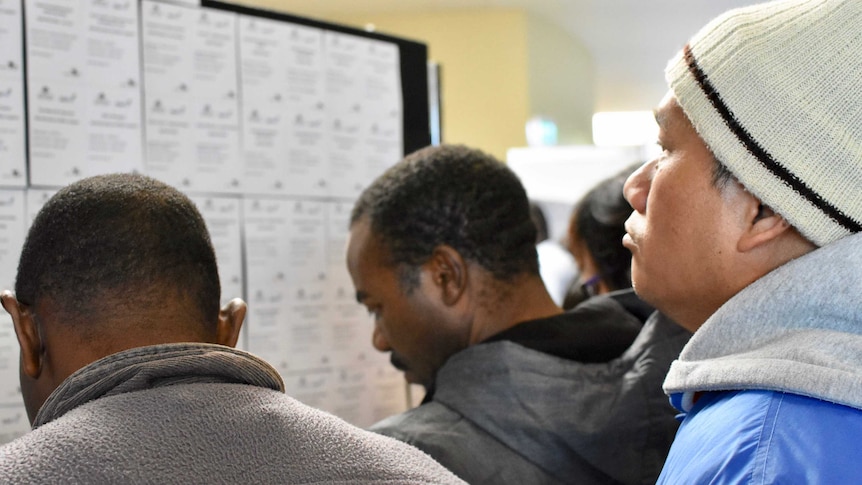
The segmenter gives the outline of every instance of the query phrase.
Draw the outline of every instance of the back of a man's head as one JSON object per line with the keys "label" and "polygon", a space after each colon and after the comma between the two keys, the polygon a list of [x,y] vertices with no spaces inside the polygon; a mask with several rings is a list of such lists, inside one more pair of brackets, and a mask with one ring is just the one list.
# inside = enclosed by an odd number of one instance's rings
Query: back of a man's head
{"label": "back of a man's head", "polygon": [[515,174],[503,164],[488,154],[462,146],[444,146],[426,148],[413,153],[388,170],[363,192],[353,209],[351,224],[367,216],[372,231],[388,249],[393,263],[408,269],[415,268],[425,262],[439,245],[450,245],[465,258],[478,264],[496,278],[504,281],[521,274],[539,275],[535,245],[536,228],[531,219],[529,204],[524,188]]}
{"label": "back of a man's head", "polygon": [[180,301],[193,324],[216,325],[219,308],[220,289],[215,256],[204,221],[192,202],[174,188],[145,176],[130,174],[113,174],[84,179],[61,190],[45,204],[33,222],[22,251],[15,288],[18,302],[33,307],[48,301],[65,325],[90,326],[95,333],[100,324],[116,326],[120,320],[144,315],[168,301]]}

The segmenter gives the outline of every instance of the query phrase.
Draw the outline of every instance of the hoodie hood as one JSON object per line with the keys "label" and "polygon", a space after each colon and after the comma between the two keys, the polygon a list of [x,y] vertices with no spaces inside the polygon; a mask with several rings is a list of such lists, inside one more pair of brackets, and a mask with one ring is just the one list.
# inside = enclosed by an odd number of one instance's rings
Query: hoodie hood
{"label": "hoodie hood", "polygon": [[[451,357],[437,375],[437,389],[434,400],[452,409],[501,442],[564,483],[584,475],[584,469],[599,470],[607,476],[604,482],[654,483],[676,429],[674,413],[659,388],[671,363],[691,334],[656,312],[646,323],[632,344],[617,358],[604,363],[584,363],[558,357],[508,341],[495,341],[473,346]],[[618,303],[607,299],[606,316],[616,315],[618,319],[638,319]]]}
{"label": "hoodie hood", "polygon": [[744,289],[728,301],[698,329],[672,366],[664,383],[664,388],[676,405],[686,412],[694,392],[707,391],[760,389],[793,393],[862,409],[862,234],[856,234],[815,250],[772,271]]}

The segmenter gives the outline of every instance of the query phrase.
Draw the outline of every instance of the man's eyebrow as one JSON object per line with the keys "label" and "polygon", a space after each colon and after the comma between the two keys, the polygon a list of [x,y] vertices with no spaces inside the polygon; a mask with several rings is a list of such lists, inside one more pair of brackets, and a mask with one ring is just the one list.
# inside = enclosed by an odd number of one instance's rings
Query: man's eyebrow
{"label": "man's eyebrow", "polygon": [[362,302],[363,304],[364,300],[368,298],[368,294],[365,292],[360,290],[356,292],[356,298],[357,302],[361,304]]}

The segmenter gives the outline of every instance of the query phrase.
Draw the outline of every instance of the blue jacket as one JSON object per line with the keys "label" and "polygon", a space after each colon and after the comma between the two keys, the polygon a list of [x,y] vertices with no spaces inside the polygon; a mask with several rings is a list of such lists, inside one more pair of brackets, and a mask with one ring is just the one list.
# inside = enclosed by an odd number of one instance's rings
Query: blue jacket
{"label": "blue jacket", "polygon": [[681,424],[658,483],[679,484],[794,484],[840,484],[859,483],[862,454],[859,439],[862,434],[862,410],[799,395],[772,391],[740,391],[712,392],[702,394]]}
{"label": "blue jacket", "polygon": [[696,332],[672,366],[663,385],[674,406],[685,413],[658,483],[681,484],[724,483],[784,483],[829,484],[862,482],[862,312],[862,233],[826,245],[769,273],[731,298]]}

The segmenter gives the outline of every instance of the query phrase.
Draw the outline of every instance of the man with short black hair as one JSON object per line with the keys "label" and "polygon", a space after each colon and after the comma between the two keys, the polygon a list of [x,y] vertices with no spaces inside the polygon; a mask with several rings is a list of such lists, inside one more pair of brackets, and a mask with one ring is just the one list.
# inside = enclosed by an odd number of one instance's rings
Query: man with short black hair
{"label": "man with short black hair", "polygon": [[352,213],[347,263],[359,300],[375,318],[372,341],[378,350],[390,353],[393,365],[403,371],[408,381],[424,385],[427,391],[423,405],[376,424],[370,429],[408,442],[424,450],[471,484],[654,483],[677,425],[659,385],[669,365],[687,339],[689,334],[656,314],[629,291],[594,298],[567,314],[554,304],[539,275],[536,247],[536,227],[531,219],[526,192],[515,174],[492,156],[463,146],[439,146],[417,151],[386,171],[362,193]]}
{"label": "man with short black hair", "polygon": [[856,483],[862,475],[858,439],[862,432],[862,187],[862,2],[854,0],[784,0],[729,11],[706,25],[670,63],[665,74],[671,89],[656,111],[662,155],[640,168],[627,181],[624,192],[634,211],[627,222],[626,246],[632,250],[632,278],[637,293],[694,334],[665,379],[664,388],[684,417],[659,481],[665,483]]}
{"label": "man with short black hair", "polygon": [[5,290],[0,300],[12,317],[21,350],[21,388],[33,431],[0,448],[0,483],[376,483],[463,483],[417,449],[354,427],[285,396],[282,380],[272,367],[253,355],[233,349],[246,311],[245,302],[236,298],[219,311],[220,290],[215,256],[203,218],[189,199],[176,190],[144,175],[120,174],[88,178],[64,188],[46,203],[31,226],[20,259],[15,295]]}

